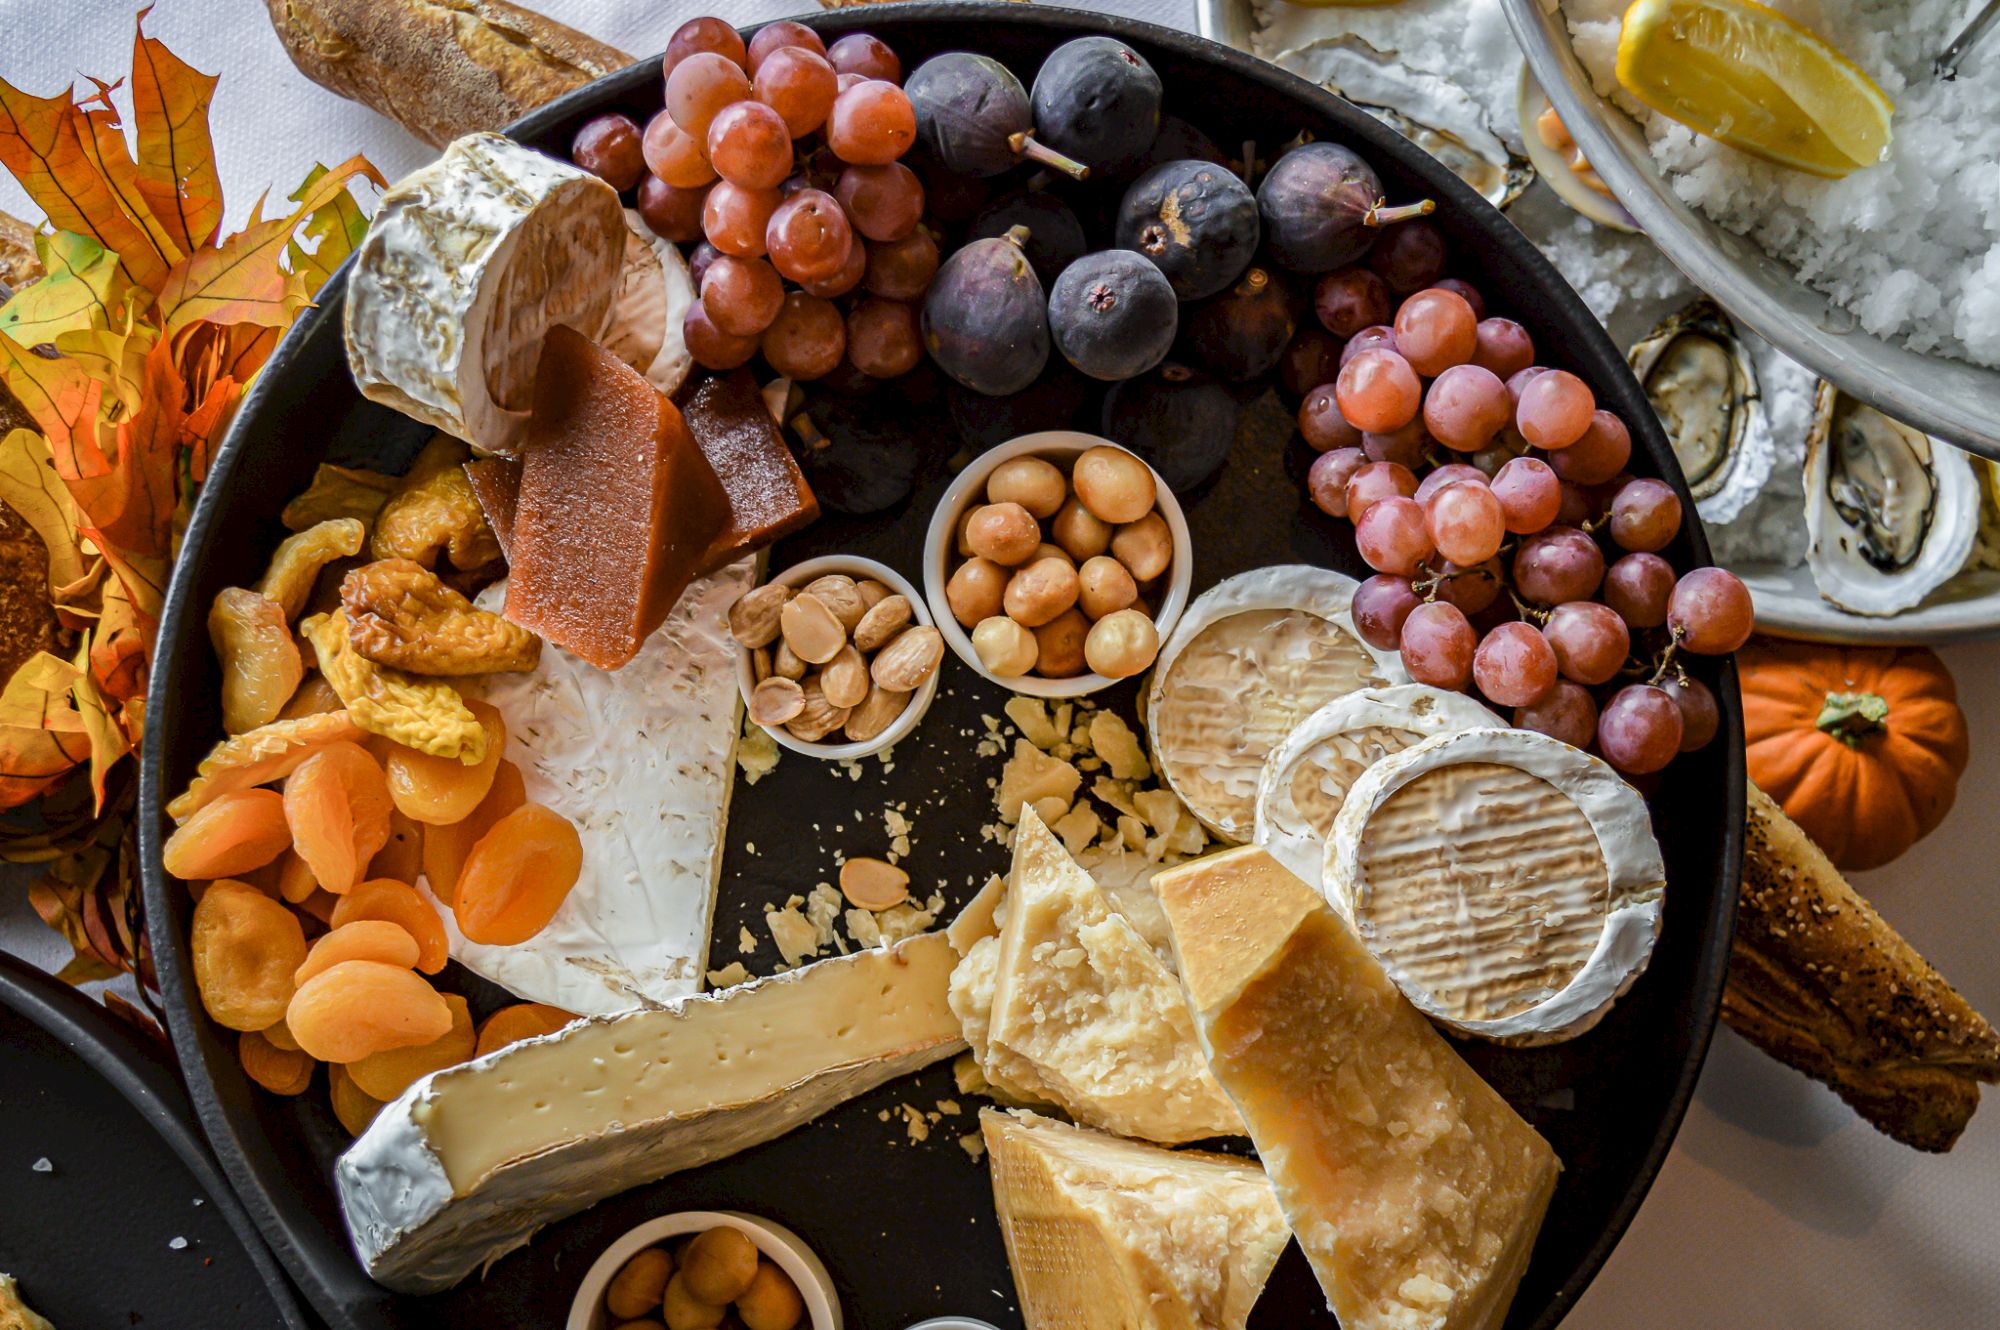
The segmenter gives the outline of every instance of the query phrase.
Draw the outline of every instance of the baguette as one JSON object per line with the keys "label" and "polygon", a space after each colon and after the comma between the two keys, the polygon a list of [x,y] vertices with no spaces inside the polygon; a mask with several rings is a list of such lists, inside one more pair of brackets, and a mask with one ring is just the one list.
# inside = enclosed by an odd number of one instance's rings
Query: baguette
{"label": "baguette", "polygon": [[470,132],[498,129],[548,101],[634,62],[634,57],[546,17],[501,0],[265,0],[271,20],[293,63],[311,80],[381,112],[430,145],[440,147]]}
{"label": "baguette", "polygon": [[1722,1013],[1729,1026],[1777,1059],[1827,1084],[1861,1116],[1887,1135],[1922,1151],[1950,1150],[1978,1106],[1981,1084],[2000,1081],[2000,1035],[1845,881],[1824,854],[1768,795],[1750,786],[1741,899]]}

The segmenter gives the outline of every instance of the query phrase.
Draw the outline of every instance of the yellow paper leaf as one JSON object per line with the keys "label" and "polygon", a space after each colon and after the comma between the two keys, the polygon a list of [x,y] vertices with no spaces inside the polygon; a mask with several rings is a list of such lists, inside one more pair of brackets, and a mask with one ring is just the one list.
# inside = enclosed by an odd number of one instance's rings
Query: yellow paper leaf
{"label": "yellow paper leaf", "polygon": [[57,476],[46,440],[39,433],[19,428],[0,440],[0,499],[14,509],[40,537],[47,549],[50,591],[81,581],[89,571],[79,545],[79,516],[65,486]]}
{"label": "yellow paper leaf", "polygon": [[75,675],[70,694],[90,745],[90,776],[98,807],[102,808],[106,781],[113,765],[132,749],[131,739],[118,717],[116,706],[104,695],[88,666],[92,647],[91,634],[85,633],[79,643]]}
{"label": "yellow paper leaf", "polygon": [[138,186],[152,213],[161,220],[185,252],[192,253],[213,241],[223,216],[223,197],[207,118],[218,78],[193,70],[158,41],[142,33],[150,7],[140,10],[134,46],[131,91],[135,114]]}
{"label": "yellow paper leaf", "polygon": [[34,354],[0,330],[0,379],[36,422],[52,446],[73,446],[80,439],[91,448],[100,448],[97,417],[103,397],[102,387],[77,360],[68,357],[48,358]]}
{"label": "yellow paper leaf", "polygon": [[[105,414],[114,420],[128,416],[141,408],[146,390],[145,371],[146,362],[157,341],[156,332],[149,324],[137,323],[113,328],[89,329],[64,333],[55,340],[56,349],[107,388]],[[100,443],[105,431],[99,431]]]}
{"label": "yellow paper leaf", "polygon": [[48,275],[17,292],[0,310],[0,329],[26,347],[49,343],[66,332],[108,327],[121,320],[130,290],[116,256],[91,237],[69,232],[37,235],[37,248]]}
{"label": "yellow paper leaf", "polygon": [[[350,193],[343,190],[330,202],[310,213],[286,250],[288,268],[304,278],[306,294],[314,294],[367,234],[368,219]],[[322,165],[315,165],[291,200],[300,204],[329,171]]]}
{"label": "yellow paper leaf", "polygon": [[82,670],[48,652],[38,652],[22,663],[0,692],[0,726],[47,730],[62,733],[84,733],[86,728],[72,696]]}

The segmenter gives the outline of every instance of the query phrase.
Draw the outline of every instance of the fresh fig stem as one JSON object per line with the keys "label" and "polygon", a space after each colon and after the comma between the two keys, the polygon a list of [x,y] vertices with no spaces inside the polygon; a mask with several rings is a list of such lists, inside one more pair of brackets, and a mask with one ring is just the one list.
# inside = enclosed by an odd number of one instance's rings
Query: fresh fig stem
{"label": "fresh fig stem", "polygon": [[1413,204],[1390,207],[1386,206],[1386,199],[1378,199],[1368,210],[1362,219],[1366,226],[1379,228],[1395,223],[1429,215],[1436,210],[1434,201],[1425,199]]}
{"label": "fresh fig stem", "polygon": [[1016,224],[1008,229],[1003,238],[1019,248],[1024,248],[1032,236],[1030,228],[1023,224]]}
{"label": "fresh fig stem", "polygon": [[1053,150],[1035,140],[1029,132],[1024,130],[1016,132],[1009,136],[1009,144],[1013,151],[1023,157],[1062,172],[1079,181],[1087,179],[1090,173],[1088,167]]}

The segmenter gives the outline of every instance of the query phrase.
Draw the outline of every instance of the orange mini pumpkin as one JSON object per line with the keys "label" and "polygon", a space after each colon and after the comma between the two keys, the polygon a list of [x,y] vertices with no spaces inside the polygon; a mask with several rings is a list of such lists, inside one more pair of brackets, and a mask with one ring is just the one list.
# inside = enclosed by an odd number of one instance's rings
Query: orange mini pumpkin
{"label": "orange mini pumpkin", "polygon": [[1921,647],[1872,648],[1814,645],[1758,639],[1737,654],[1742,686],[1748,776],[1783,808],[1841,869],[1871,869],[1892,861],[1937,827],[1951,807],[1968,758],[1967,732],[1951,675],[1936,653]]}

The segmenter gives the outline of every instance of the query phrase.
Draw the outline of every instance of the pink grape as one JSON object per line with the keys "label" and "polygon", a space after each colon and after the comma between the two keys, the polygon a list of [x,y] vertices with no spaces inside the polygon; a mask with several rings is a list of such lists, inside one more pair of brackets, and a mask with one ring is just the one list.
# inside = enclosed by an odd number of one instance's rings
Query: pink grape
{"label": "pink grape", "polygon": [[1668,561],[1655,554],[1639,552],[1627,554],[1612,563],[1606,573],[1602,589],[1604,602],[1632,628],[1655,628],[1666,623],[1669,603],[1677,577]]}
{"label": "pink grape", "polygon": [[1680,578],[1670,596],[1667,621],[1684,649],[1702,655],[1722,655],[1735,651],[1748,639],[1754,626],[1754,610],[1749,590],[1739,578],[1722,568],[1706,567],[1691,570]]}
{"label": "pink grape", "polygon": [[1417,485],[1415,477],[1408,468],[1389,462],[1366,462],[1354,471],[1348,482],[1345,493],[1347,516],[1357,525],[1369,506],[1379,499],[1396,496],[1409,497],[1414,495]]}
{"label": "pink grape", "polygon": [[1454,462],[1438,466],[1425,475],[1413,496],[1421,503],[1427,503],[1436,492],[1448,485],[1461,482],[1485,484],[1487,479],[1476,468],[1466,464]]}
{"label": "pink grape", "polygon": [[1630,647],[1630,634],[1625,621],[1606,605],[1589,601],[1570,601],[1554,607],[1541,631],[1553,650],[1559,671],[1566,678],[1584,685],[1597,685],[1610,681],[1625,663]]}
{"label": "pink grape", "polygon": [[1563,450],[1580,440],[1590,425],[1596,401],[1589,387],[1577,376],[1566,371],[1550,369],[1530,378],[1522,389],[1515,417],[1517,428],[1532,446],[1546,450]]}
{"label": "pink grape", "polygon": [[1666,680],[1662,686],[1680,709],[1683,725],[1680,752],[1698,751],[1714,740],[1720,728],[1719,704],[1713,692],[1704,684],[1692,678]]}
{"label": "pink grape", "polygon": [[1441,570],[1436,597],[1452,604],[1469,616],[1478,616],[1497,600],[1502,586],[1498,561],[1490,560],[1475,565],[1467,566],[1447,561]]}
{"label": "pink grape", "polygon": [[1601,508],[1590,488],[1565,480],[1560,482],[1560,498],[1556,522],[1563,525],[1580,526],[1601,514]]}
{"label": "pink grape", "polygon": [[1422,461],[1425,445],[1431,441],[1431,437],[1419,418],[1399,430],[1383,433],[1365,433],[1361,435],[1361,447],[1371,460],[1394,462],[1414,470]]}
{"label": "pink grape", "polygon": [[1514,586],[1523,598],[1537,604],[1552,605],[1587,599],[1595,592],[1604,575],[1604,562],[1601,550],[1589,535],[1573,527],[1555,526],[1525,538],[1515,556],[1512,568]]}
{"label": "pink grape", "polygon": [[1598,711],[1592,695],[1583,687],[1560,677],[1548,694],[1535,704],[1516,709],[1512,721],[1517,728],[1532,730],[1579,748],[1587,748],[1595,735]]}
{"label": "pink grape", "polygon": [[1414,499],[1393,495],[1380,498],[1369,504],[1355,525],[1355,539],[1358,552],[1368,564],[1379,572],[1408,577],[1437,552],[1426,524],[1424,510]]}
{"label": "pink grape", "polygon": [[1485,317],[1485,304],[1482,296],[1472,285],[1460,279],[1448,277],[1433,283],[1431,288],[1455,294],[1467,302],[1477,320]]}
{"label": "pink grape", "polygon": [[1307,479],[1309,495],[1316,506],[1330,517],[1344,517],[1348,515],[1347,488],[1355,473],[1368,462],[1359,448],[1334,448],[1316,458],[1309,470]]}
{"label": "pink grape", "polygon": [[1470,682],[1477,635],[1463,612],[1448,603],[1430,602],[1418,606],[1410,612],[1403,625],[1401,636],[1401,656],[1406,671],[1413,681],[1453,690],[1462,689]]}
{"label": "pink grape", "polygon": [[1475,329],[1476,346],[1472,363],[1488,370],[1503,380],[1530,366],[1535,358],[1532,338],[1520,324],[1504,318],[1482,318]]}
{"label": "pink grape", "polygon": [[1341,415],[1333,387],[1329,384],[1318,387],[1306,395],[1301,404],[1297,417],[1301,433],[1310,447],[1321,454],[1333,449],[1358,447],[1365,437]]}
{"label": "pink grape", "polygon": [[1417,417],[1423,390],[1413,366],[1395,351],[1365,350],[1344,365],[1336,380],[1336,400],[1345,419],[1364,431],[1382,433],[1398,430]]}
{"label": "pink grape", "polygon": [[1358,633],[1371,646],[1384,651],[1398,650],[1406,619],[1422,602],[1412,588],[1408,578],[1377,573],[1362,581],[1355,591],[1351,605],[1351,615]]}
{"label": "pink grape", "polygon": [[1448,368],[1470,362],[1475,349],[1477,317],[1468,301],[1454,291],[1434,287],[1419,291],[1404,300],[1393,319],[1397,349],[1418,374],[1433,378]]}
{"label": "pink grape", "polygon": [[1621,419],[1609,411],[1599,409],[1592,414],[1585,431],[1572,445],[1549,457],[1549,463],[1563,479],[1586,486],[1601,484],[1614,478],[1624,469],[1630,458],[1632,446],[1629,431]]}
{"label": "pink grape", "polygon": [[1314,308],[1320,323],[1333,335],[1350,338],[1367,328],[1385,323],[1391,316],[1392,306],[1389,288],[1378,274],[1365,268],[1347,267],[1328,272],[1319,279],[1314,290]]}
{"label": "pink grape", "polygon": [[1514,372],[1505,378],[1511,401],[1517,412],[1521,397],[1527,383],[1540,374],[1546,372],[1546,366],[1530,365]]}
{"label": "pink grape", "polygon": [[1663,769],[1679,753],[1684,727],[1680,708],[1662,687],[1636,683],[1618,691],[1603,708],[1598,718],[1597,743],[1606,760],[1615,768],[1628,774],[1645,774]]}
{"label": "pink grape", "polygon": [[1460,364],[1444,369],[1427,388],[1423,408],[1424,421],[1431,434],[1447,447],[1460,452],[1474,452],[1486,445],[1509,420],[1512,412],[1504,383],[1493,372],[1473,364]]}
{"label": "pink grape", "polygon": [[1650,552],[1665,548],[1680,530],[1683,511],[1679,497],[1670,485],[1658,479],[1635,479],[1624,484],[1617,492],[1611,504],[1610,532],[1615,543],[1626,550]]}
{"label": "pink grape", "polygon": [[1430,536],[1438,552],[1451,561],[1464,565],[1481,563],[1497,554],[1506,534],[1502,505],[1486,483],[1459,482],[1444,487],[1435,492],[1423,509]]}
{"label": "pink grape", "polygon": [[1491,479],[1505,463],[1522,456],[1527,450],[1525,443],[1518,438],[1518,433],[1509,426],[1504,427],[1488,445],[1473,454],[1471,460],[1473,466]]}
{"label": "pink grape", "polygon": [[1525,536],[1541,530],[1556,521],[1561,504],[1561,484],[1553,471],[1544,461],[1529,457],[1516,457],[1502,464],[1490,482],[1493,493],[1500,503],[1507,532]]}
{"label": "pink grape", "polygon": [[1349,339],[1341,349],[1337,363],[1337,368],[1345,368],[1349,361],[1365,350],[1377,349],[1391,351],[1396,351],[1394,329],[1387,325],[1377,325],[1362,330]]}
{"label": "pink grape", "polygon": [[1481,692],[1498,706],[1530,706],[1549,694],[1557,679],[1557,657],[1547,641],[1532,625],[1518,621],[1501,624],[1488,632],[1474,653],[1473,676]]}

